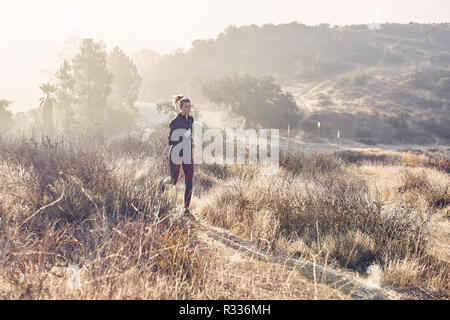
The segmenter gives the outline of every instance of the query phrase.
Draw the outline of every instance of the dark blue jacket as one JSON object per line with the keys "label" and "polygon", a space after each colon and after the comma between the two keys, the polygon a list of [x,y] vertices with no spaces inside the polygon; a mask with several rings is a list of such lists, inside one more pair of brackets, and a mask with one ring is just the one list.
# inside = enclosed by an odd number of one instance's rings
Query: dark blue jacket
{"label": "dark blue jacket", "polygon": [[175,119],[173,119],[170,123],[170,132],[168,138],[169,145],[173,146],[176,145],[182,141],[183,137],[179,137],[179,141],[173,141],[171,140],[172,134],[174,130],[182,128],[187,130],[191,128],[191,145],[193,144],[192,139],[194,118],[192,116],[188,116],[188,119],[184,116],[180,112]]}

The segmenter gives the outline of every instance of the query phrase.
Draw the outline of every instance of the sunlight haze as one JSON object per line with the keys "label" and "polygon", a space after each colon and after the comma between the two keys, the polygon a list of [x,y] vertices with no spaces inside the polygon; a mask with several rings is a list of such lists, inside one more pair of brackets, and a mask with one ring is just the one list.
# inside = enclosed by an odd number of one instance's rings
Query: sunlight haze
{"label": "sunlight haze", "polygon": [[235,0],[221,1],[200,0],[184,1],[107,1],[103,0],[91,1],[46,0],[38,1],[20,1],[3,1],[0,10],[0,96],[12,101],[11,109],[15,112],[27,110],[37,105],[37,100],[40,96],[39,85],[49,80],[60,62],[60,54],[66,39],[70,36],[104,41],[109,49],[118,45],[129,55],[138,50],[147,48],[163,54],[168,53],[177,48],[189,49],[192,41],[198,39],[214,38],[229,25],[238,26],[252,24],[262,25],[267,23],[280,24],[295,21],[309,25],[324,23],[339,25],[394,22],[401,23],[415,22],[424,23],[450,22],[450,2],[445,0],[353,1],[333,1],[317,0],[313,2],[307,1],[280,0],[276,1],[261,0],[239,1]]}

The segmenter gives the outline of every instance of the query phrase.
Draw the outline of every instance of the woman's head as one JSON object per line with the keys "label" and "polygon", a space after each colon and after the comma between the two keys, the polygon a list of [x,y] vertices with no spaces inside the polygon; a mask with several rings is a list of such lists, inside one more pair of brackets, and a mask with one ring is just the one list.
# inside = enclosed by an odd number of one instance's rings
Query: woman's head
{"label": "woman's head", "polygon": [[185,97],[182,95],[177,95],[172,98],[172,102],[176,107],[180,109],[181,113],[186,116],[189,115],[192,105],[191,107],[191,102],[189,98]]}

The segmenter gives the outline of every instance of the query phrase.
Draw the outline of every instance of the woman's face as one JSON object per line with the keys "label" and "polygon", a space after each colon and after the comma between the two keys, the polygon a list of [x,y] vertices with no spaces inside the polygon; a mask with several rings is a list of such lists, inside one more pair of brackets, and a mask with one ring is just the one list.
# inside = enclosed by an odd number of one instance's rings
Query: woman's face
{"label": "woman's face", "polygon": [[186,116],[189,115],[189,114],[191,110],[191,103],[189,102],[184,102],[180,108],[182,113],[182,115]]}

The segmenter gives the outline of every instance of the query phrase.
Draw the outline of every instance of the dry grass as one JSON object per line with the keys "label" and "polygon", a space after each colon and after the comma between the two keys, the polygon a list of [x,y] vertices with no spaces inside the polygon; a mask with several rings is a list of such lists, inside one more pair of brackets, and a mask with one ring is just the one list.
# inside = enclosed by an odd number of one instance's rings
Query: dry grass
{"label": "dry grass", "polygon": [[[0,278],[0,297],[4,299],[300,299],[345,299],[349,298],[318,283],[312,283],[291,270],[282,266],[250,260],[208,238],[204,233],[177,216],[176,200],[169,194],[161,198],[157,195],[156,184],[169,170],[161,151],[168,149],[164,128],[154,132],[149,138],[131,136],[105,144],[75,139],[54,140],[22,137],[0,143]],[[268,252],[282,253],[314,259],[318,262],[351,269],[362,274],[373,264],[381,265],[383,283],[407,290],[419,287],[437,297],[449,297],[448,240],[449,176],[445,171],[427,167],[365,162],[350,164],[326,154],[304,154],[282,153],[280,171],[274,176],[262,176],[258,165],[196,165],[193,207],[209,224],[225,228],[257,244]]]}
{"label": "dry grass", "polygon": [[[318,288],[292,270],[239,257],[235,252],[212,241],[178,216],[175,200],[168,195],[158,198],[156,187],[159,178],[167,173],[167,165],[156,149],[166,147],[162,132],[157,131],[148,139],[129,137],[103,146],[76,140],[57,141],[46,139],[24,137],[2,142],[0,148],[0,235],[0,299],[269,299],[344,299],[348,298],[319,284]],[[210,181],[209,189],[228,176],[238,176],[245,180],[249,169],[236,166],[228,171],[213,165],[199,167],[197,177],[204,177],[198,192],[206,193],[205,181]]]}
{"label": "dry grass", "polygon": [[[185,298],[196,297],[189,288],[201,288],[204,283],[203,269],[206,263],[197,247],[199,242],[183,223],[171,217],[175,208],[172,199],[157,197],[156,184],[161,173],[156,166],[148,166],[139,172],[135,169],[143,163],[136,162],[120,167],[128,160],[123,158],[115,162],[105,156],[107,151],[67,143],[23,138],[18,140],[3,143],[1,147],[2,177],[0,224],[2,239],[0,250],[2,271],[0,293],[6,299],[28,298],[36,299],[71,298],[106,299],[153,298]],[[76,288],[58,285],[70,280],[69,270],[79,270],[80,274]],[[183,283],[186,289],[177,288]]]}
{"label": "dry grass", "polygon": [[282,265],[265,263],[256,260],[252,260],[225,246],[221,243],[211,239],[201,234],[201,238],[215,248],[215,254],[211,256],[211,268],[208,268],[208,273],[207,278],[209,279],[207,293],[208,298],[229,299],[257,299],[261,300],[266,299],[294,299],[299,300],[310,299],[349,299],[349,297],[343,294],[338,291],[317,283],[317,292],[314,284],[302,276],[294,269]]}
{"label": "dry grass", "polygon": [[409,153],[406,153],[402,155],[402,160],[405,166],[412,167],[424,167],[428,164],[429,160],[429,158],[424,155],[417,155]]}
{"label": "dry grass", "polygon": [[[443,212],[448,212],[448,175],[433,169],[390,167],[390,171],[371,167],[367,164],[362,167],[350,166],[325,154],[298,155],[284,154],[281,158],[281,169],[276,176],[268,178],[249,171],[246,180],[234,177],[229,177],[223,185],[215,189],[201,207],[200,213],[210,223],[230,230],[256,243],[266,250],[308,257],[320,251],[319,259],[343,267],[352,269],[364,274],[370,265],[377,264],[382,266],[386,284],[406,287],[412,283],[424,287],[438,295],[449,295],[448,261],[437,259],[433,249],[435,226],[445,218]],[[419,264],[414,277],[409,277],[412,282],[394,280],[395,266],[402,266],[411,260]],[[385,173],[384,197],[380,197],[380,190],[374,190],[372,182],[379,174],[377,170]],[[415,173],[425,169],[426,183],[420,180],[420,176],[408,177],[411,171]],[[418,185],[410,186],[412,178]],[[368,180],[364,173],[371,171]],[[388,180],[396,176],[392,183]]]}

